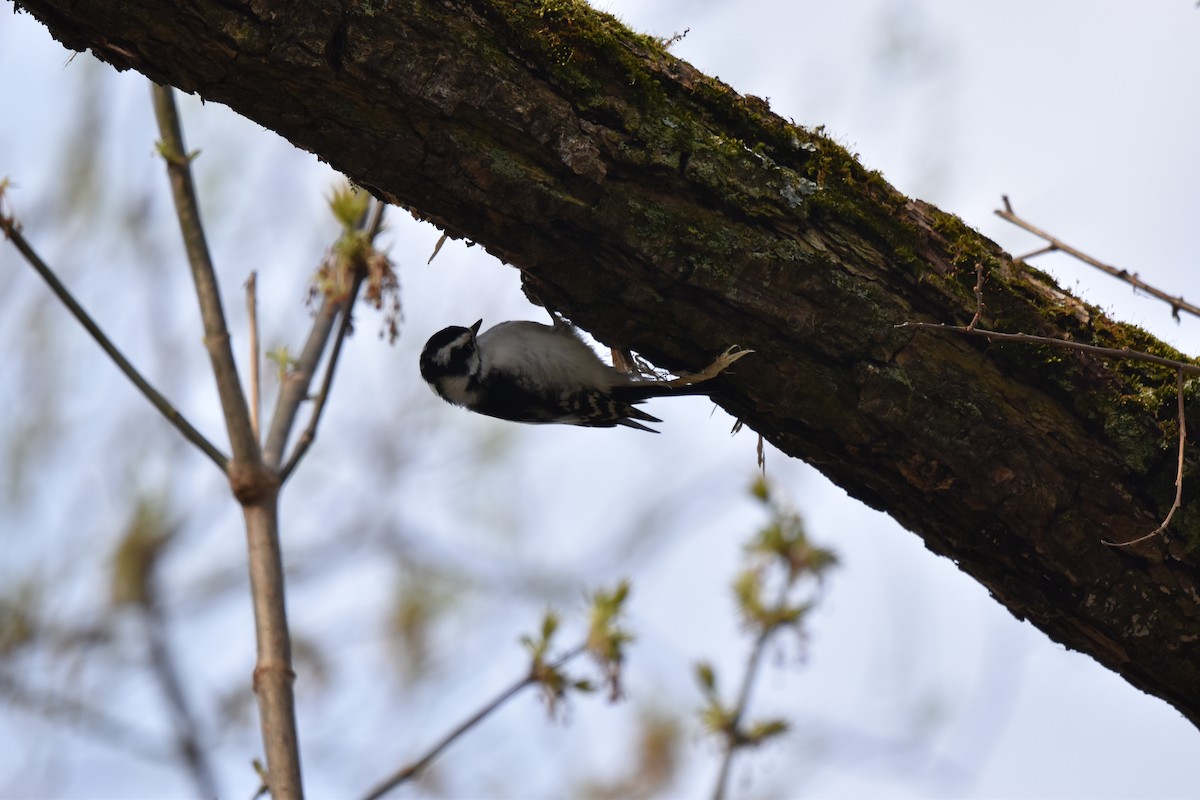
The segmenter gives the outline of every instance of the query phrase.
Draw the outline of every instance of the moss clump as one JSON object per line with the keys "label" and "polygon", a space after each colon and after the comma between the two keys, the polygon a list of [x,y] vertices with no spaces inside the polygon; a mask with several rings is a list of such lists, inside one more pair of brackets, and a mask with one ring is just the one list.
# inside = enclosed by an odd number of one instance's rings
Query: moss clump
{"label": "moss clump", "polygon": [[977,231],[971,228],[957,216],[940,210],[932,210],[932,225],[934,230],[946,239],[946,251],[953,265],[968,269],[973,282],[975,265],[982,262],[986,267],[996,262],[996,251],[993,245]]}
{"label": "moss clump", "polygon": [[608,81],[619,81],[622,85],[651,90],[657,85],[650,77],[643,59],[644,54],[666,56],[666,51],[661,40],[633,32],[613,16],[596,10],[581,0],[487,0],[478,4],[483,12],[502,24],[514,49],[524,57],[541,64],[550,80],[572,91],[571,99],[585,107],[591,104],[588,97],[602,90]]}
{"label": "moss clump", "polygon": [[[824,143],[821,138],[772,113],[766,100],[739,94],[723,82],[692,71],[669,54],[665,40],[633,32],[615,17],[596,10],[580,0],[480,0],[480,10],[501,24],[512,49],[541,68],[549,81],[559,87],[570,102],[582,112],[620,120],[626,132],[652,150],[668,144],[685,158],[695,151],[716,148],[742,160],[751,152],[766,164],[781,164],[799,170]],[[637,95],[637,110],[617,99],[631,87]],[[854,161],[838,157],[838,168],[845,168]],[[799,176],[819,184],[820,180],[808,173]],[[714,141],[713,130],[722,130],[721,141]],[[686,81],[678,81],[679,72],[688,72]]]}
{"label": "moss clump", "polygon": [[1144,474],[1162,460],[1165,450],[1164,434],[1168,433],[1162,429],[1173,425],[1156,426],[1149,420],[1140,404],[1135,402],[1127,401],[1114,404],[1112,411],[1104,420],[1103,428],[1106,436],[1129,468],[1136,473]]}

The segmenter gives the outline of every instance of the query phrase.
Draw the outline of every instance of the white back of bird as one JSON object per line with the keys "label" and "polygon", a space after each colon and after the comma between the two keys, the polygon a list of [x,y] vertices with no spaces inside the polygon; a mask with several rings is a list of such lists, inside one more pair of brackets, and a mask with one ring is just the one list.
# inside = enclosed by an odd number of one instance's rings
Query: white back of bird
{"label": "white back of bird", "polygon": [[496,325],[478,336],[478,349],[485,373],[492,371],[520,375],[533,385],[560,387],[582,386],[603,391],[633,382],[636,378],[605,364],[593,350],[578,337],[572,326],[561,322],[551,326],[528,321],[508,321]]}

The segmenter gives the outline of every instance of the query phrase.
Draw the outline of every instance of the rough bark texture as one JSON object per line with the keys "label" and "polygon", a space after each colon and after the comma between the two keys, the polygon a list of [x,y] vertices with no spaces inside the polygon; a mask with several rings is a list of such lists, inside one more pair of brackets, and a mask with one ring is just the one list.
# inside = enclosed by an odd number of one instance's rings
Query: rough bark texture
{"label": "rough bark texture", "polygon": [[905,319],[965,323],[973,314],[976,263],[988,271],[983,326],[1176,355],[1140,331],[1110,322],[942,211],[904,197],[827,138],[784,122],[757,99],[742,96],[575,1],[431,0],[273,3],[199,0],[20,0],[62,43],[230,107],[283,135],[374,191],[522,269],[530,296],[565,314],[606,343],[633,348],[664,367],[698,367],[733,342],[756,350],[723,380],[718,402],[786,453],[813,463],[853,495],[887,512],[986,586],[1009,609],[1069,647],[1085,652],[1200,723],[1200,573],[1197,569],[1197,487],[1190,485],[1170,536],[1124,550],[1101,544],[1134,538],[1156,527],[1174,495],[1174,378],[1169,370],[1106,361],[1081,353],[896,328]]}

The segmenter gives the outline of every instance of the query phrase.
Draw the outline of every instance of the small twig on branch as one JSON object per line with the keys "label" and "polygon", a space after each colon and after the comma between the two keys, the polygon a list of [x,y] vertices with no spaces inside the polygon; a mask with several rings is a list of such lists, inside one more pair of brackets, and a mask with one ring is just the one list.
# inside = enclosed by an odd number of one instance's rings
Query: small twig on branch
{"label": "small twig on branch", "polygon": [[1180,508],[1182,499],[1186,438],[1184,387],[1183,370],[1177,370],[1176,377],[1178,412],[1178,453],[1177,474],[1175,483],[1176,491],[1173,503],[1159,527],[1149,533],[1126,542],[1116,542],[1101,540],[1104,544],[1116,547],[1124,547],[1136,544],[1164,533],[1169,525],[1176,511]]}
{"label": "small twig on branch", "polygon": [[257,313],[256,272],[252,271],[245,285],[249,333],[249,339],[248,346],[250,358],[250,403],[251,425],[256,441],[260,441],[261,388],[260,371],[260,357]]}
{"label": "small twig on branch", "polygon": [[976,300],[976,310],[972,319],[966,327],[968,331],[974,331],[981,317],[984,305],[983,300],[984,268],[982,262],[976,262],[976,283],[974,288],[974,292]]}
{"label": "small twig on branch", "polygon": [[[494,712],[511,698],[526,688],[540,682],[541,678],[535,667],[527,675],[504,690],[492,700],[453,729],[433,746],[420,758],[381,782],[366,795],[364,800],[377,800],[388,792],[413,778],[459,738]],[[568,662],[586,651],[586,645],[579,645],[552,663],[551,670],[558,670]]]}
{"label": "small twig on branch", "polygon": [[[340,309],[341,320],[319,392],[315,400],[309,424],[299,437],[291,455],[280,473],[281,483],[286,481],[304,456],[315,439],[319,422],[329,395],[334,374],[344,340],[351,326],[353,307],[365,277],[362,273],[355,275],[351,288]],[[383,216],[387,204],[376,201],[369,221],[364,221],[368,240],[372,242],[382,228]]]}
{"label": "small twig on branch", "polygon": [[[300,405],[305,399],[338,314],[343,316],[309,426],[302,434],[290,458],[280,469],[280,481],[286,481],[315,438],[317,425],[324,407],[344,337],[349,328],[352,310],[365,276],[356,273],[345,297],[324,296],[308,338],[295,366],[286,376],[278,397],[266,441],[264,453],[266,463],[273,466],[281,464],[288,437],[292,430]],[[370,242],[381,230],[385,204],[377,202],[369,218],[364,216],[360,224]]]}
{"label": "small twig on branch", "polygon": [[11,214],[0,210],[0,229],[27,261],[48,285],[54,294],[80,323],[113,362],[163,416],[188,440],[204,453],[224,472],[229,458],[222,453],[205,437],[162,395],[158,392],[122,354],[60,281],[23,236],[19,225]]}
{"label": "small twig on branch", "polygon": [[960,333],[985,337],[990,340],[1011,341],[1047,345],[1088,352],[1104,357],[1151,363],[1172,368],[1176,371],[1177,381],[1179,439],[1178,466],[1175,501],[1161,525],[1150,533],[1126,542],[1114,542],[1101,540],[1103,544],[1122,547],[1132,545],[1163,533],[1169,524],[1175,512],[1181,506],[1186,434],[1184,410],[1183,374],[1200,375],[1200,366],[1162,357],[1139,351],[1111,348],[1059,339],[1019,333],[1004,333],[966,326],[955,326],[935,323],[905,322],[894,326],[898,328],[908,327]]}
{"label": "small twig on branch", "polygon": [[341,313],[341,322],[336,333],[333,348],[325,372],[320,389],[315,399],[309,424],[299,437],[286,465],[280,470],[280,482],[286,482],[315,439],[317,428],[330,391],[332,381],[343,343],[351,322],[353,306],[364,278],[360,273],[354,277],[350,292],[342,303]]}
{"label": "small twig on branch", "polygon": [[427,261],[427,265],[431,264],[438,254],[445,243],[449,239],[448,234],[442,233],[434,247],[433,251]]}
{"label": "small twig on branch", "polygon": [[996,215],[1048,242],[1047,246],[1014,260],[1025,260],[1032,257],[1050,252],[1061,251],[1110,275],[1126,282],[1135,288],[1171,305],[1172,315],[1178,322],[1180,312],[1185,311],[1196,316],[1200,316],[1200,308],[1186,301],[1180,296],[1172,296],[1142,281],[1137,274],[1104,263],[1070,246],[1048,233],[1037,228],[1014,213],[1008,197],[1005,194],[1002,198],[1004,209],[994,211]]}
{"label": "small twig on branch", "polygon": [[1022,262],[1041,255],[1058,252],[1060,248],[1055,245],[1051,244],[1018,256],[1014,256],[1013,260]]}
{"label": "small twig on branch", "polygon": [[330,296],[325,296],[317,313],[305,344],[293,367],[286,373],[279,391],[264,444],[264,459],[267,465],[273,468],[280,468],[288,436],[292,430],[300,405],[307,398],[308,390],[329,338],[338,312],[339,302]]}

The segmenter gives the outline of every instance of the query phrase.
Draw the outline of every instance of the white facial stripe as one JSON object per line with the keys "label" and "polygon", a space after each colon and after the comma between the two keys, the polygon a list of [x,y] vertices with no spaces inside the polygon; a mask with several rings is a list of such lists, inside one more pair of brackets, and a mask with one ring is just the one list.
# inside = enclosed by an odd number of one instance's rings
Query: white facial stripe
{"label": "white facial stripe", "polygon": [[435,361],[439,366],[445,366],[449,364],[453,354],[466,346],[473,339],[473,334],[468,331],[462,334],[447,345],[436,352]]}

